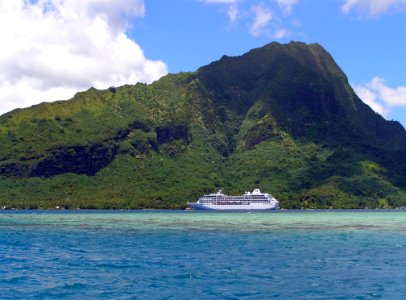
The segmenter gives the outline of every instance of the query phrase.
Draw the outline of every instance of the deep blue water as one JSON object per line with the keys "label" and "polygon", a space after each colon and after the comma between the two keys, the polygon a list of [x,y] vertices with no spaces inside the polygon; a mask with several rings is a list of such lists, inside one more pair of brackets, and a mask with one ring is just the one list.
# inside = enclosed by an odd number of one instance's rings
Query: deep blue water
{"label": "deep blue water", "polygon": [[322,212],[307,212],[253,213],[141,212],[4,212],[0,213],[0,299],[241,299],[267,299],[272,297],[286,299],[406,299],[406,212]]}

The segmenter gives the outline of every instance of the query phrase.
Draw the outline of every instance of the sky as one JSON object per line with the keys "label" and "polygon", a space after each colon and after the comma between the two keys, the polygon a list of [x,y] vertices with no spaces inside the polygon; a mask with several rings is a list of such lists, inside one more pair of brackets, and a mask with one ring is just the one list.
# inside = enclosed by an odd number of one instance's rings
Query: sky
{"label": "sky", "polygon": [[406,0],[74,0],[0,0],[0,114],[46,101],[65,100],[73,97],[75,93],[93,87],[100,89],[139,82],[150,83],[169,73],[193,71],[218,59],[223,55],[236,56],[274,41],[285,43],[293,40],[321,44],[333,57],[348,77],[350,83],[360,98],[373,109],[389,120],[398,120],[406,128]]}

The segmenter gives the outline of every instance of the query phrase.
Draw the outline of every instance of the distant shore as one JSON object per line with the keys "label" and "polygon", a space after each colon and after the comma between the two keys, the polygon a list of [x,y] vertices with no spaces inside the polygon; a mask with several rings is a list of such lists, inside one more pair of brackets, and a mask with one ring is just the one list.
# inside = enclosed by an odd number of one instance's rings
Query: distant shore
{"label": "distant shore", "polygon": [[40,211],[65,211],[69,212],[80,211],[90,211],[94,212],[109,211],[117,211],[115,212],[124,211],[129,212],[134,211],[138,212],[143,211],[188,211],[211,212],[260,212],[265,213],[269,212],[292,211],[332,211],[395,211],[406,210],[406,207],[386,208],[283,208],[276,210],[195,210],[186,208],[184,209],[175,209],[165,208],[161,209],[153,208],[138,208],[140,209],[134,208],[123,209],[119,208],[56,208],[27,208],[1,207],[0,211]]}

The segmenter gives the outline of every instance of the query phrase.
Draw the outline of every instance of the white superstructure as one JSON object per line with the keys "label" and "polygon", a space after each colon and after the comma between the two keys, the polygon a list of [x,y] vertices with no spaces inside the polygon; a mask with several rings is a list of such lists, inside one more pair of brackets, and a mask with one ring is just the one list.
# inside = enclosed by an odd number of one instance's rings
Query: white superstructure
{"label": "white superstructure", "polygon": [[266,210],[279,209],[279,203],[271,194],[263,193],[258,189],[254,189],[253,193],[249,192],[245,192],[245,194],[240,196],[230,196],[223,194],[220,189],[217,193],[213,193],[202,196],[196,203],[188,203],[188,205],[194,209],[207,210]]}

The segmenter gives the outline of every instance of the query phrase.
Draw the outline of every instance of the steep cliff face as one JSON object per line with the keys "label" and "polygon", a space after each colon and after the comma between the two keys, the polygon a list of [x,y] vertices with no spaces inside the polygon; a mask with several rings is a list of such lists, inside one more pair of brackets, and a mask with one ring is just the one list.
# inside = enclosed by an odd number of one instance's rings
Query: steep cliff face
{"label": "steep cliff face", "polygon": [[307,45],[299,42],[292,42],[287,45],[272,43],[262,48],[253,50],[239,57],[225,57],[199,70],[197,76],[209,91],[220,110],[225,109],[237,117],[244,117],[259,100],[262,115],[266,114],[282,128],[296,137],[303,137],[317,141],[330,142],[338,141],[343,142],[352,134],[351,138],[374,139],[371,144],[377,143],[381,146],[393,145],[402,152],[406,152],[406,133],[399,123],[387,121],[373,111],[358,98],[349,85],[346,76],[334,61],[332,57],[318,44]]}
{"label": "steep cliff face", "polygon": [[258,187],[275,194],[285,207],[350,207],[403,205],[406,170],[406,132],[398,122],[387,121],[364,104],[352,90],[345,75],[332,58],[320,45],[292,42],[286,45],[272,43],[237,57],[226,56],[194,72],[168,75],[150,85],[139,84],[113,88],[103,91],[92,89],[76,95],[72,100],[38,105],[27,109],[13,111],[0,117],[0,187],[4,192],[0,199],[1,203],[36,206],[52,206],[55,202],[66,206],[105,207],[182,207],[185,201],[221,186],[231,194]]}

